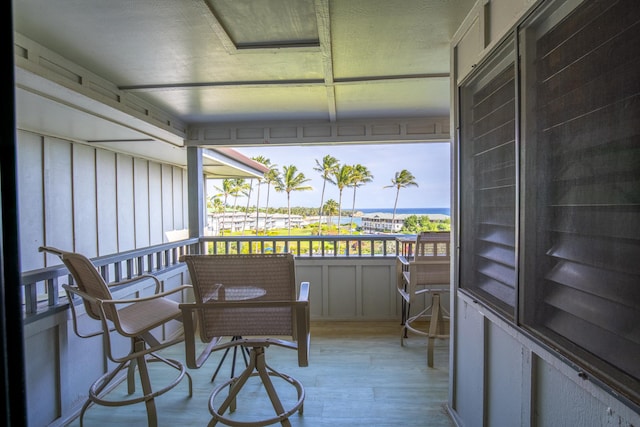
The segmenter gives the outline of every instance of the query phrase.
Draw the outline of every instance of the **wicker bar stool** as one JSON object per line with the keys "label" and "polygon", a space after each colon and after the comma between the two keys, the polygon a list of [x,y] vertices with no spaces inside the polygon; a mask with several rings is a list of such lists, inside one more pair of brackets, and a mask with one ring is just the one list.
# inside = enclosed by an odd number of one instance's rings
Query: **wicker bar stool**
{"label": "wicker bar stool", "polygon": [[[249,361],[245,371],[214,388],[209,400],[209,410],[213,417],[209,425],[213,426],[219,422],[232,426],[263,426],[279,422],[284,426],[290,426],[289,417],[297,411],[302,414],[305,394],[303,385],[293,377],[277,371],[266,363],[266,349],[271,346],[279,346],[297,351],[299,367],[307,366],[310,342],[309,323],[309,282],[300,283],[297,299],[294,260],[291,254],[250,254],[245,255],[185,255],[180,258],[188,265],[196,302],[191,304],[180,304],[184,314],[187,367],[200,368],[212,352],[234,348],[249,349]],[[237,409],[237,402],[248,379],[255,376],[259,376],[275,411],[275,416],[255,421],[240,420],[229,415]],[[286,409],[283,405],[271,377],[282,380],[295,388],[297,400]],[[200,354],[196,354],[196,325],[193,319],[197,319],[200,338],[207,345]],[[220,405],[216,405],[217,397],[228,389],[228,394]],[[223,342],[224,337],[236,338]]]}

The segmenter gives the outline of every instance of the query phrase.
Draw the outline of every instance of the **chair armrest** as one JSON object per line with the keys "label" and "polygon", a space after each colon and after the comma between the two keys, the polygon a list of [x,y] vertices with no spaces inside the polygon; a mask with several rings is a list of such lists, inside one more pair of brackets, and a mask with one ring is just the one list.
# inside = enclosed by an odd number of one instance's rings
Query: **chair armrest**
{"label": "chair armrest", "polygon": [[183,303],[178,305],[182,312],[182,319],[184,331],[185,355],[185,359],[187,366],[191,369],[198,369],[205,363],[212,351],[212,348],[220,342],[221,337],[217,337],[211,340],[208,344],[202,351],[199,356],[196,356],[196,322],[195,317],[197,308],[195,303]]}
{"label": "chair armrest", "polygon": [[178,287],[164,292],[154,294],[146,297],[142,297],[129,299],[105,300],[101,300],[102,303],[107,304],[112,304],[114,305],[119,304],[132,303],[144,301],[152,300],[168,296],[178,292],[183,291],[187,289],[191,289],[193,287],[190,285],[182,285]]}
{"label": "chair armrest", "polygon": [[72,316],[73,329],[77,336],[81,338],[89,338],[104,334],[106,332],[111,332],[115,330],[115,328],[108,328],[105,332],[104,326],[106,325],[102,322],[103,329],[92,332],[85,334],[80,332],[79,324],[78,319],[78,315],[76,311],[75,304],[71,298],[72,294],[76,295],[84,300],[86,300],[92,303],[98,303],[98,300],[85,293],[81,291],[77,288],[71,285],[63,284],[62,287],[66,291]]}
{"label": "chair armrest", "polygon": [[309,299],[309,289],[310,283],[308,282],[301,282],[299,292],[298,301],[308,301]]}
{"label": "chair armrest", "polygon": [[61,285],[68,293],[76,295],[82,298],[94,303],[98,303],[98,299],[82,291],[78,288],[75,286],[70,285],[66,284]]}
{"label": "chair armrest", "polygon": [[298,350],[298,364],[300,367],[304,367],[308,366],[308,360],[310,352],[310,319],[309,296],[309,292],[310,282],[302,282],[300,286],[299,296],[295,306],[295,317],[294,336],[297,342]]}
{"label": "chair armrest", "polygon": [[397,257],[397,261],[402,264],[405,265],[409,265],[410,263],[410,262],[406,257],[402,255],[398,255]]}
{"label": "chair armrest", "polygon": [[154,292],[157,293],[159,292],[161,285],[160,280],[154,275],[147,273],[130,278],[131,279],[125,279],[120,281],[109,283],[108,286],[110,288],[124,285],[134,283],[138,281],[151,279],[155,282],[156,288]]}

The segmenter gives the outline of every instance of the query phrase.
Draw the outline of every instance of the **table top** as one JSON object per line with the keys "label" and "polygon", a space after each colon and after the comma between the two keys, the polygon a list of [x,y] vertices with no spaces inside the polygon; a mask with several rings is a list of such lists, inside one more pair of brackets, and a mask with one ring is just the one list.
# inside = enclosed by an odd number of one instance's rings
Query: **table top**
{"label": "table top", "polygon": [[254,299],[266,295],[266,290],[260,287],[251,285],[245,286],[226,286],[221,285],[218,289],[212,292],[207,300],[210,301],[214,300],[217,301],[236,301]]}

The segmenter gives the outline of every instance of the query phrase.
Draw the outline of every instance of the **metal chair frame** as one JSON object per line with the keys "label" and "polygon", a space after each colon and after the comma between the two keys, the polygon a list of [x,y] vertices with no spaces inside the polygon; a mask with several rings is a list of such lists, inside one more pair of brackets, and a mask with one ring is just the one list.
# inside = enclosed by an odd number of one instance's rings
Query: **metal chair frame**
{"label": "metal chair frame", "polygon": [[[107,284],[89,259],[80,254],[66,251],[51,247],[39,247],[40,251],[57,255],[69,270],[75,284],[63,285],[71,309],[74,332],[81,338],[88,338],[102,336],[105,356],[118,366],[101,376],[90,385],[87,398],[80,412],[80,426],[82,426],[85,412],[93,403],[105,406],[122,406],[145,402],[149,427],[155,427],[158,423],[155,398],[167,392],[179,384],[184,377],[188,378],[190,398],[192,394],[192,380],[181,361],[160,356],[155,352],[183,341],[183,336],[159,341],[151,332],[172,320],[181,320],[182,314],[177,303],[165,297],[184,291],[191,287],[183,285],[166,292],[161,292],[161,281],[151,274],[143,274],[130,279]],[[146,297],[127,299],[112,299],[110,288],[134,283],[143,280],[153,280],[156,286],[154,294]],[[153,391],[147,365],[155,362],[161,362],[176,370],[177,374],[172,381],[160,389]],[[80,333],[79,318],[74,297],[78,297],[82,300],[87,316],[100,322],[101,329],[90,333]],[[133,395],[135,391],[135,373],[137,369],[142,387],[142,394],[124,399],[111,399],[105,398],[113,386],[126,379],[128,395]],[[110,335],[113,331],[131,340],[130,352],[122,355],[115,355]],[[126,375],[119,374],[126,370]]]}
{"label": "metal chair frame", "polygon": [[[396,264],[397,272],[397,290],[402,299],[401,340],[402,345],[410,332],[427,337],[427,363],[429,367],[433,367],[434,338],[449,338],[449,333],[445,328],[445,321],[449,321],[449,312],[441,303],[441,293],[450,292],[450,232],[424,232],[417,236],[414,250],[411,257],[398,256]],[[411,304],[426,293],[431,294],[431,302],[428,306],[416,313],[411,314]],[[429,329],[425,330],[415,324],[421,320],[429,321]]]}

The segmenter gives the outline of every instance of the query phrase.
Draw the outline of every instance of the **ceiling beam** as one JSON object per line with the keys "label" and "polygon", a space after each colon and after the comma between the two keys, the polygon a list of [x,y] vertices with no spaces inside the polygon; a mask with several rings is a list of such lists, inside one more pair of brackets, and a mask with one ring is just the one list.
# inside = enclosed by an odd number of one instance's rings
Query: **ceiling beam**
{"label": "ceiling beam", "polygon": [[120,86],[117,88],[122,91],[129,92],[160,91],[177,89],[215,87],[232,87],[261,88],[278,86],[282,87],[325,86],[332,88],[336,86],[361,84],[366,83],[382,83],[392,81],[408,81],[426,79],[438,79],[449,78],[449,73],[432,73],[430,74],[394,75],[388,76],[368,76],[348,78],[336,79],[331,78],[331,83],[325,78],[324,80],[316,79],[263,80],[249,81],[230,81],[208,82],[196,82],[157,84],[134,85]]}
{"label": "ceiling beam", "polygon": [[359,143],[427,142],[450,142],[449,117],[434,117],[432,118],[409,118],[366,120],[362,121],[348,120],[329,122],[300,122],[242,123],[234,124],[189,126],[185,146],[198,146],[202,147],[247,145],[248,146],[275,145],[313,145]]}
{"label": "ceiling beam", "polygon": [[335,122],[337,113],[333,71],[333,66],[331,30],[330,19],[329,4],[328,0],[315,0],[315,7],[317,23],[317,27],[320,44],[321,54],[321,58],[323,66],[324,83],[326,86],[328,114],[330,122]]}

